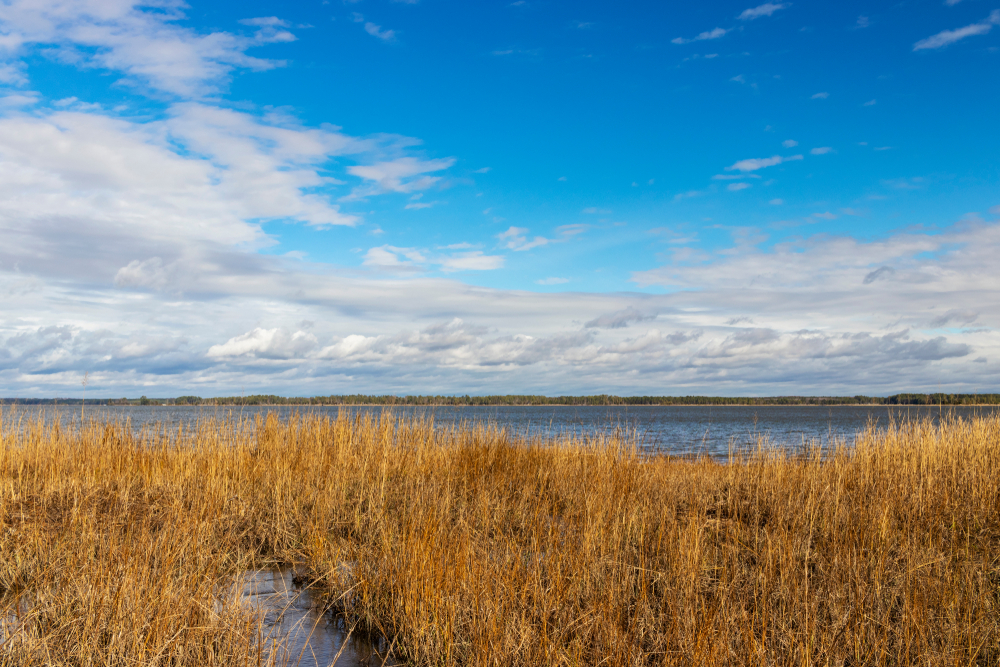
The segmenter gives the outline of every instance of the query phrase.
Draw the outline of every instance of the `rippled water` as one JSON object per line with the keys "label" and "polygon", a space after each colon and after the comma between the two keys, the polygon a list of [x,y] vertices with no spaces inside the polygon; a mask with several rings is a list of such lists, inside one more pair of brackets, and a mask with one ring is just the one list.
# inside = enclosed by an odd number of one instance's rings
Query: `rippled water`
{"label": "rippled water", "polygon": [[[773,446],[794,448],[813,442],[826,447],[837,440],[851,442],[855,433],[871,422],[882,427],[894,421],[955,415],[966,417],[978,414],[997,414],[1000,406],[975,407],[879,406],[637,406],[425,407],[408,406],[389,408],[355,406],[343,407],[288,406],[228,408],[183,406],[107,407],[86,408],[86,415],[130,420],[135,429],[157,422],[169,428],[213,418],[246,417],[270,413],[286,419],[293,414],[310,414],[335,417],[342,412],[349,415],[370,411],[376,417],[386,414],[432,417],[436,425],[445,427],[461,423],[487,422],[496,424],[518,434],[537,436],[586,435],[605,432],[621,427],[632,430],[643,447],[649,450],[673,454],[703,454],[724,457],[731,447],[738,449],[754,445],[759,436],[765,436]],[[12,414],[29,416],[43,413],[46,420],[59,419],[65,423],[80,419],[80,407],[13,408],[5,405],[1,411],[8,423]]]}

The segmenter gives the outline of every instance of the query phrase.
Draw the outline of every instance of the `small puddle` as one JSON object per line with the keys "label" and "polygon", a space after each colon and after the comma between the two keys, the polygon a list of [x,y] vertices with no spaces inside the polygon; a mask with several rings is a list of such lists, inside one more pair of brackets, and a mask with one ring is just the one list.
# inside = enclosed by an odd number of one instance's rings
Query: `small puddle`
{"label": "small puddle", "polygon": [[278,664],[303,667],[398,667],[403,664],[393,659],[382,641],[373,641],[370,637],[360,634],[348,633],[351,627],[329,613],[322,613],[322,607],[315,603],[308,589],[300,588],[293,583],[294,571],[291,567],[246,572],[243,579],[242,598],[253,607],[264,613],[264,628],[267,639],[279,647]]}

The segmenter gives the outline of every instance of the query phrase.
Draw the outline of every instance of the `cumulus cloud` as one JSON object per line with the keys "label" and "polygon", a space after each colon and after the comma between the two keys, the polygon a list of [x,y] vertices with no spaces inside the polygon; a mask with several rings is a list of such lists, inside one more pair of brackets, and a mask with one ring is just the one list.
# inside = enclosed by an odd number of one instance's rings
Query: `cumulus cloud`
{"label": "cumulus cloud", "polygon": [[766,16],[770,16],[777,11],[788,7],[791,3],[766,3],[755,7],[744,10],[737,18],[741,20],[751,20]]}
{"label": "cumulus cloud", "polygon": [[223,344],[211,346],[206,355],[211,358],[226,358],[241,357],[261,359],[273,359],[284,360],[302,357],[318,345],[316,337],[310,333],[302,331],[290,332],[281,328],[268,329],[256,328],[253,331],[231,338]]}
{"label": "cumulus cloud", "polygon": [[993,10],[986,19],[954,30],[945,30],[915,43],[912,51],[941,48],[971,36],[983,35],[989,33],[994,25],[1000,24],[1000,10]]}

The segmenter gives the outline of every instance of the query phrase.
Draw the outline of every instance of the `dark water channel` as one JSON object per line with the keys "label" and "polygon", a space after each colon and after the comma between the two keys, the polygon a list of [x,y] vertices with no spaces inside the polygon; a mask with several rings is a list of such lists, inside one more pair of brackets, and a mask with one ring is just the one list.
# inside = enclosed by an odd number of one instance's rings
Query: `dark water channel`
{"label": "dark water channel", "polygon": [[396,667],[402,664],[391,657],[384,643],[364,635],[350,632],[350,627],[330,613],[324,613],[310,594],[309,590],[296,585],[294,581],[294,573],[291,567],[248,572],[243,579],[242,597],[245,602],[263,614],[265,639],[274,646],[278,657],[277,664],[304,667]]}

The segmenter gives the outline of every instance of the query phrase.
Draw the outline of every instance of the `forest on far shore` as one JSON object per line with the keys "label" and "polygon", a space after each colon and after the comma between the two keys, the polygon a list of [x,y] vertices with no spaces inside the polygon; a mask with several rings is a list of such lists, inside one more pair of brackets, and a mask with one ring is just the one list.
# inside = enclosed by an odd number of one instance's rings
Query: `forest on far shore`
{"label": "forest on far shore", "polygon": [[49,398],[0,398],[0,405],[78,405],[82,404],[116,406],[152,405],[233,406],[326,406],[349,405],[386,406],[646,406],[693,405],[776,406],[809,405],[823,406],[854,405],[923,405],[927,406],[992,405],[1000,404],[1000,394],[901,393],[889,396],[786,396],[764,397],[666,396],[623,396],[607,395],[573,396],[509,395],[473,396],[417,395],[402,396],[390,395],[338,395],[307,397],[286,397],[274,395],[257,395],[203,398],[198,396],[181,396],[170,398]]}

